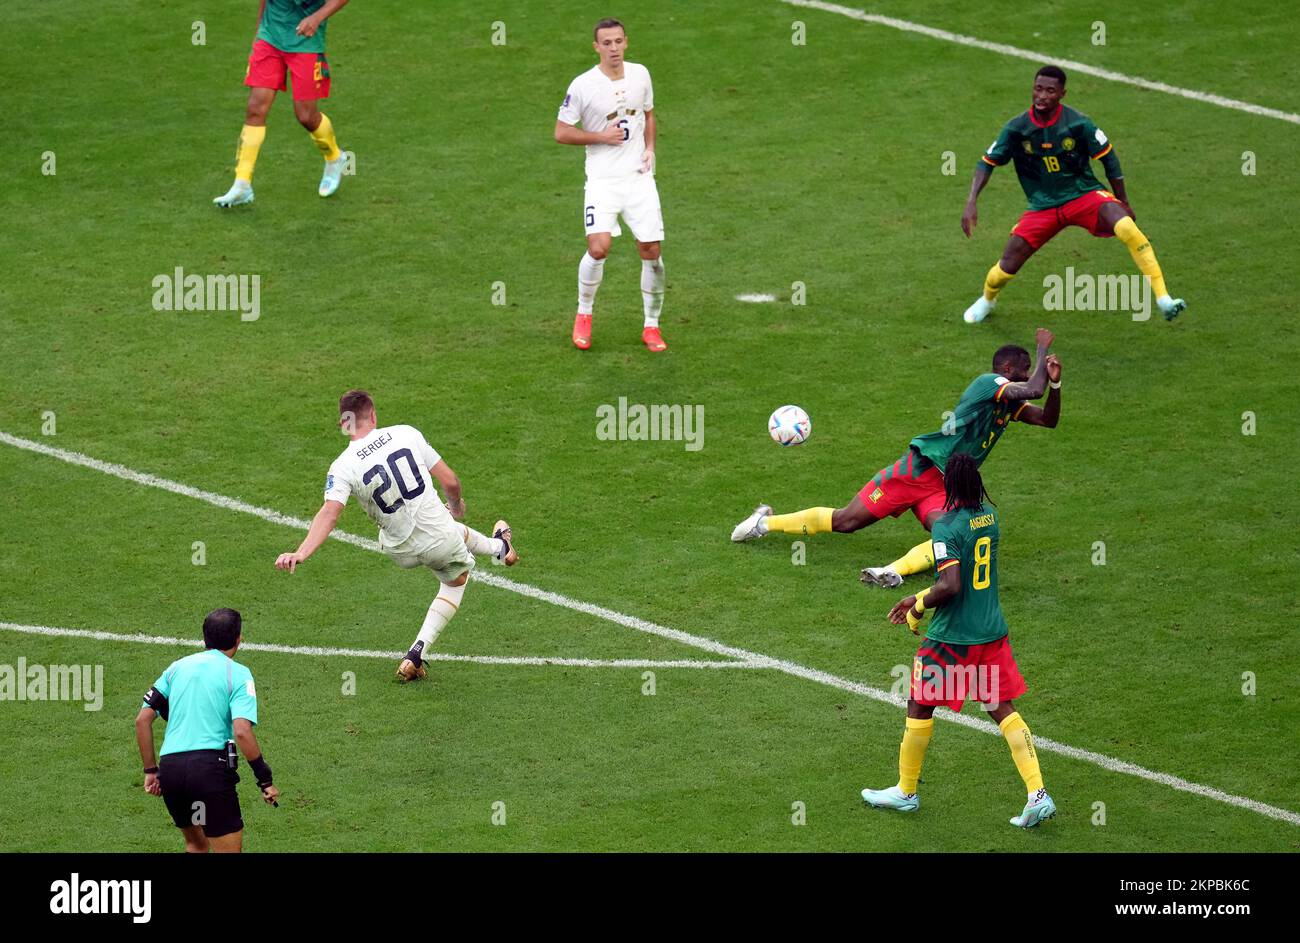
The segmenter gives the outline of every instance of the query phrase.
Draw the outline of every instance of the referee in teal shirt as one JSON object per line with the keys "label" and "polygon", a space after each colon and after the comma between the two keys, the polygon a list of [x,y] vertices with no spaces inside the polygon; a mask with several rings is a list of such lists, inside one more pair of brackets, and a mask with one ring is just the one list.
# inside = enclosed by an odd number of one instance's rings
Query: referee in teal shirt
{"label": "referee in teal shirt", "polygon": [[[239,781],[235,741],[246,758],[266,802],[275,805],[279,794],[252,730],[257,721],[257,703],[253,677],[248,668],[232,659],[242,640],[242,617],[234,609],[218,609],[208,614],[203,623],[205,650],[173,662],[148,691],[135,722],[137,739],[144,767],[146,793],[162,796],[175,824],[184,834],[187,852],[239,852],[242,848],[243,823],[236,788]],[[167,723],[159,764],[154,759],[153,722],[160,714]]]}

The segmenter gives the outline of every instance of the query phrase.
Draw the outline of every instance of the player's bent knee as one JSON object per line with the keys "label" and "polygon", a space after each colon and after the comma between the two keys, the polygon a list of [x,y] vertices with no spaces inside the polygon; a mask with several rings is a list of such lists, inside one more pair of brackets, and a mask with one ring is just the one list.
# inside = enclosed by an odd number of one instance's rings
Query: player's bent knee
{"label": "player's bent knee", "polygon": [[661,245],[658,241],[653,243],[638,243],[638,250],[642,259],[649,261],[653,261],[659,259],[661,255]]}
{"label": "player's bent knee", "polygon": [[609,240],[593,241],[588,242],[588,253],[594,260],[601,260],[607,257],[610,246]]}
{"label": "player's bent knee", "polygon": [[469,578],[468,572],[462,574],[457,579],[446,584],[450,586],[457,587],[465,585]]}

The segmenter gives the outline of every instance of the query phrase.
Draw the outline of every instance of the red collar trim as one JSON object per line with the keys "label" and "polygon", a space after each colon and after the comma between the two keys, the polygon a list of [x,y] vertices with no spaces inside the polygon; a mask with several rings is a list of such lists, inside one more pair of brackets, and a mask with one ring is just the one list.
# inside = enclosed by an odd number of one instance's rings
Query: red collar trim
{"label": "red collar trim", "polygon": [[1057,108],[1049,120],[1045,122],[1041,122],[1036,118],[1033,107],[1028,110],[1027,114],[1032,123],[1038,127],[1048,127],[1054,125],[1059,119],[1062,113],[1063,107],[1063,103],[1059,103]]}

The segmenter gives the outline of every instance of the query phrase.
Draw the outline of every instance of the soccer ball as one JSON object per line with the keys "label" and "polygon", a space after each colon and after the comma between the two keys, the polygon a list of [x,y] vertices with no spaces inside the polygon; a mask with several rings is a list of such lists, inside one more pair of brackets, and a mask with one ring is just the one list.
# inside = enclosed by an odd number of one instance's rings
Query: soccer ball
{"label": "soccer ball", "polygon": [[782,446],[798,445],[806,441],[811,433],[811,420],[807,413],[800,407],[793,405],[785,405],[774,411],[771,415],[768,426],[772,439]]}

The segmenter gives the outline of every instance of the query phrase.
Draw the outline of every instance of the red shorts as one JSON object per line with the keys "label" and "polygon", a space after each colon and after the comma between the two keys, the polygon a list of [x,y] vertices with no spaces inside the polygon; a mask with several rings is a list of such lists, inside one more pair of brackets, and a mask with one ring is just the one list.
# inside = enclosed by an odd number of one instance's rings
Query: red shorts
{"label": "red shorts", "polygon": [[1060,206],[1043,210],[1031,210],[1024,213],[1012,231],[1013,235],[1020,235],[1036,250],[1066,227],[1074,225],[1087,229],[1092,235],[1100,237],[1111,237],[1113,232],[1099,232],[1100,219],[1099,212],[1102,205],[1109,202],[1119,202],[1108,190],[1093,190]]}
{"label": "red shorts", "polygon": [[304,52],[296,53],[283,51],[262,39],[256,39],[252,48],[244,84],[249,87],[268,88],[280,91],[286,91],[286,74],[292,75],[293,100],[311,100],[328,98],[330,87],[330,74],[328,62],[324,53]]}
{"label": "red shorts", "polygon": [[878,518],[899,516],[909,508],[924,526],[926,517],[932,510],[942,510],[946,499],[943,475],[933,464],[918,474],[914,474],[920,459],[917,453],[909,449],[908,453],[892,465],[880,470],[858,493],[859,500]]}
{"label": "red shorts", "polygon": [[1014,659],[1008,636],[992,642],[972,645],[958,645],[924,639],[914,659],[910,697],[920,705],[946,707],[958,713],[968,698],[992,705],[1014,700],[1026,692],[1027,688]]}

